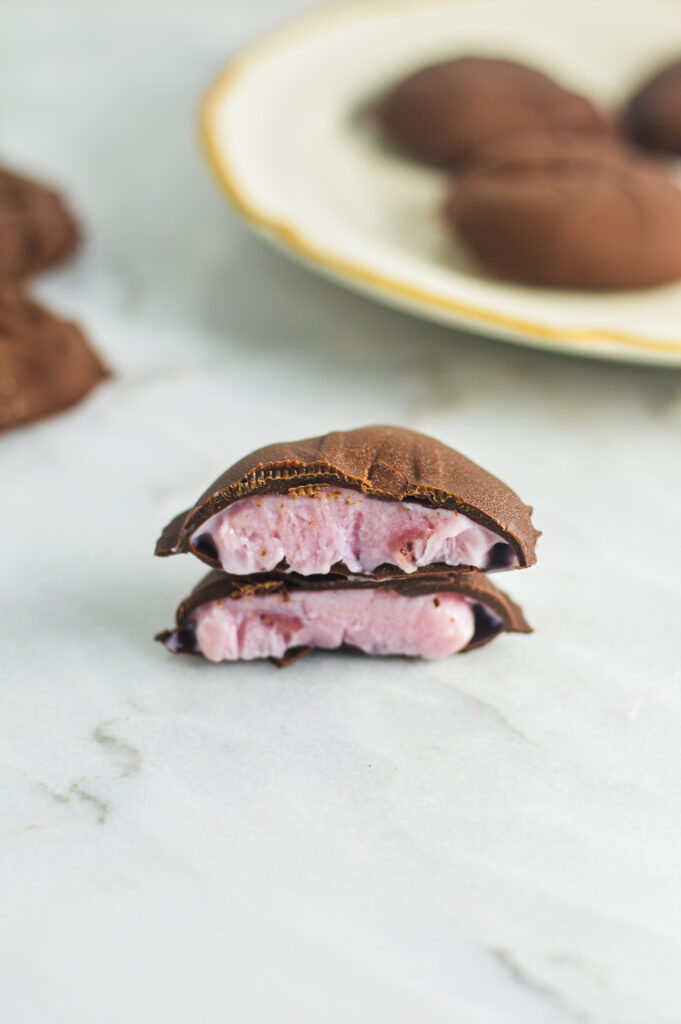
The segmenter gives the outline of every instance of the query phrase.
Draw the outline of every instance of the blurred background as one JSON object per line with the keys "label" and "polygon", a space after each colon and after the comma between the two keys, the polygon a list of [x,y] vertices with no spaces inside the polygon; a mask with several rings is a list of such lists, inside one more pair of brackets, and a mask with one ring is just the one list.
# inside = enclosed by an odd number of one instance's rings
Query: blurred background
{"label": "blurred background", "polygon": [[[37,279],[31,289],[52,308],[82,323],[116,376],[74,411],[2,438],[0,678],[4,694],[0,741],[7,770],[0,784],[2,904],[0,1016],[6,1024],[144,1021],[370,1021],[490,1024],[676,1024],[681,997],[678,970],[681,894],[678,887],[680,678],[678,653],[681,389],[679,370],[594,361],[513,347],[394,312],[311,274],[258,240],[225,202],[200,150],[197,113],[204,91],[243,43],[311,5],[291,0],[30,0],[4,0],[0,37],[0,148],[2,162],[63,189],[83,223],[86,243],[73,261]],[[422,666],[403,660],[343,662],[323,653],[282,674],[260,664],[210,667],[171,658],[151,640],[198,574],[192,559],[153,560],[158,530],[233,460],[264,443],[373,422],[395,422],[438,436],[510,483],[532,505],[543,533],[536,570],[514,574],[509,586],[537,630],[532,637],[505,638],[473,659]]]}

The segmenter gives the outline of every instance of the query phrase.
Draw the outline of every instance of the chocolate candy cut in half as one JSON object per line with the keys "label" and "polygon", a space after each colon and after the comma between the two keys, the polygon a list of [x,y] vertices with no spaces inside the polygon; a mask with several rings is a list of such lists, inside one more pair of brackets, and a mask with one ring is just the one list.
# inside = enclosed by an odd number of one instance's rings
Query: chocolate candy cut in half
{"label": "chocolate candy cut in half", "polygon": [[18,287],[0,286],[0,432],[44,418],[76,404],[110,373],[77,325],[61,319],[30,299]]}
{"label": "chocolate candy cut in half", "polygon": [[213,567],[239,576],[270,572],[279,567],[307,576],[329,573],[397,576],[423,570],[480,569],[488,571],[529,566],[535,562],[535,543],[539,534],[531,524],[531,511],[512,490],[485,470],[439,441],[407,429],[391,426],[374,426],[261,448],[237,462],[213,483],[192,508],[176,517],[164,530],[155,549],[159,557],[189,551]]}
{"label": "chocolate candy cut in half", "polygon": [[421,573],[382,580],[336,576],[306,577],[277,571],[265,577],[238,577],[212,570],[177,609],[176,627],[156,636],[172,653],[197,653],[214,662],[271,658],[283,665],[316,648],[332,649],[351,648],[373,655],[406,655],[433,660],[486,644],[502,632],[531,632],[520,608],[483,574],[477,572]]}
{"label": "chocolate candy cut in half", "polygon": [[80,239],[80,232],[76,221],[60,195],[43,185],[0,167],[0,282],[17,282],[65,258],[76,248]]}

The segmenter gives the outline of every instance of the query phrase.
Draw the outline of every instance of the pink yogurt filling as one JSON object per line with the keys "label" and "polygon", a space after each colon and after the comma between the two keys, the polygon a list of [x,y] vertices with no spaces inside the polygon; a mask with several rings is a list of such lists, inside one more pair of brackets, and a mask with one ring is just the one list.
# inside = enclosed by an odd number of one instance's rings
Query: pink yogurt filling
{"label": "pink yogurt filling", "polygon": [[279,594],[214,601],[199,607],[194,614],[196,644],[199,651],[211,661],[282,657],[288,649],[300,646],[336,648],[345,643],[373,655],[397,654],[437,659],[459,651],[469,643],[475,632],[473,604],[464,596],[449,593],[412,597],[407,597],[388,590],[366,590],[292,592],[286,599]]}
{"label": "pink yogurt filling", "polygon": [[291,570],[304,575],[328,573],[335,562],[343,562],[352,573],[370,572],[384,563],[395,565],[408,574],[429,564],[466,565],[484,569],[516,566],[517,559],[510,546],[495,533],[455,511],[431,509],[415,503],[386,501],[370,498],[357,491],[328,486],[315,492],[312,496],[278,495],[250,496],[234,503],[207,521],[193,536],[194,546],[215,555],[225,571],[238,575],[272,571],[283,559]]}

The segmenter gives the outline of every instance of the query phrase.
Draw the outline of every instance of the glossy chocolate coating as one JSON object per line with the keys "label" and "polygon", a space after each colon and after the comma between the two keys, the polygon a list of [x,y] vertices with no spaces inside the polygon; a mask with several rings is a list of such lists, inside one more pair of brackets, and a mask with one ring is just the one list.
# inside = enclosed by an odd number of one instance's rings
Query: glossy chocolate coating
{"label": "glossy chocolate coating", "polygon": [[57,193],[42,185],[4,169],[0,169],[0,282],[17,282],[63,259],[75,249],[80,238],[78,226],[63,200]]}
{"label": "glossy chocolate coating", "polygon": [[0,432],[35,421],[67,408],[80,400],[97,384],[110,374],[93,349],[78,326],[55,316],[28,298],[17,287],[0,286]]}
{"label": "glossy chocolate coating", "polygon": [[416,159],[434,165],[458,168],[465,166],[477,148],[503,136],[551,128],[560,128],[586,134],[601,134],[610,131],[605,119],[587,99],[566,89],[539,71],[507,60],[466,57],[423,68],[396,85],[382,100],[377,109],[377,115],[385,136],[393,146]]}
{"label": "glossy chocolate coating", "polygon": [[498,148],[493,158],[472,169],[456,183],[444,211],[446,220],[479,266],[493,276],[525,283],[580,289],[618,290],[650,287],[681,278],[681,193],[655,163],[633,153],[582,139],[535,140],[531,145],[519,137]]}
{"label": "glossy chocolate coating", "polygon": [[190,509],[177,516],[164,530],[156,545],[156,554],[161,556],[190,551],[210,565],[217,566],[210,552],[193,547],[191,538],[202,524],[232,503],[253,494],[300,492],[315,485],[328,484],[351,488],[379,500],[396,501],[415,501],[432,508],[454,509],[495,532],[513,548],[521,568],[536,562],[534,548],[538,533],[531,524],[531,508],[523,504],[515,493],[498,479],[443,443],[417,432],[395,426],[373,426],[344,432],[335,432],[309,439],[266,446],[241,459],[218,478]]}

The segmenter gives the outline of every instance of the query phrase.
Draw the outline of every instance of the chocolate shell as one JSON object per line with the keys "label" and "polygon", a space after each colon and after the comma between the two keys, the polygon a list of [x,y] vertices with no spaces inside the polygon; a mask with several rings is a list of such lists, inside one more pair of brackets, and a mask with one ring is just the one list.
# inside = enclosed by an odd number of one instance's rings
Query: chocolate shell
{"label": "chocolate shell", "polygon": [[[418,572],[406,577],[380,579],[350,578],[334,574],[317,577],[305,577],[290,573],[276,572],[260,576],[237,577],[215,570],[206,575],[177,609],[175,629],[160,632],[154,639],[167,645],[172,644],[173,653],[197,653],[192,628],[192,613],[202,605],[219,600],[238,600],[243,597],[270,594],[286,594],[296,590],[312,591],[386,588],[406,597],[443,593],[458,593],[475,602],[475,634],[463,651],[483,646],[502,632],[532,633],[521,608],[483,574],[475,571],[430,573]],[[307,648],[289,651],[280,664],[286,664],[311,650]]]}
{"label": "chocolate shell", "polygon": [[0,287],[0,432],[41,419],[75,404],[110,373],[92,349],[78,325],[58,318],[24,295],[18,288],[7,286]]}
{"label": "chocolate shell", "polygon": [[328,484],[357,490],[370,497],[387,501],[416,502],[430,508],[455,510],[493,531],[509,544],[515,553],[521,568],[535,563],[535,543],[539,534],[531,524],[531,508],[524,505],[515,493],[499,480],[465,457],[437,440],[408,429],[392,426],[374,426],[343,432],[335,432],[309,439],[266,446],[241,459],[217,479],[190,509],[180,514],[166,526],[156,545],[156,554],[162,557],[189,551],[216,569],[220,565],[212,555],[193,546],[192,538],[199,527],[230,504],[251,495],[301,493],[310,486]]}
{"label": "chocolate shell", "polygon": [[681,60],[677,60],[664,68],[643,84],[630,101],[623,113],[621,128],[626,137],[636,145],[645,149],[681,155]]}
{"label": "chocolate shell", "polygon": [[0,169],[0,282],[19,281],[63,259],[76,248],[80,237],[78,226],[63,200],[58,194],[42,185],[4,169]]}
{"label": "chocolate shell", "polygon": [[587,135],[607,133],[610,129],[604,118],[587,99],[566,89],[539,71],[507,60],[467,57],[423,68],[396,85],[382,100],[377,109],[377,117],[385,135],[392,145],[415,159],[431,164],[459,169],[467,164],[478,147],[496,139],[516,133],[553,128],[560,128]]}
{"label": "chocolate shell", "polygon": [[559,128],[551,128],[545,130],[521,133],[495,139],[475,150],[466,166],[465,174],[499,165],[511,163],[519,170],[567,154],[572,158],[607,160],[628,159],[632,154],[626,143],[613,134],[587,135]]}
{"label": "chocolate shell", "polygon": [[583,140],[535,139],[531,146],[519,138],[497,148],[492,158],[460,177],[444,209],[444,217],[479,266],[493,276],[519,282],[580,289],[616,290],[650,287],[681,278],[681,193],[652,160],[606,145]]}

